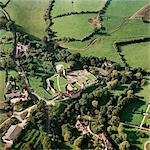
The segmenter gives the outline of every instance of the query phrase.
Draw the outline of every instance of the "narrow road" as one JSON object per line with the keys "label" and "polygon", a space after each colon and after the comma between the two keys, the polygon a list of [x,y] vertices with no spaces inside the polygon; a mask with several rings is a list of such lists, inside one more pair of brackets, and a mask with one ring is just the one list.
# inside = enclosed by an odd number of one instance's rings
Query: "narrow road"
{"label": "narrow road", "polygon": [[141,127],[134,125],[129,124],[121,122],[123,125],[134,128],[141,130],[139,129],[144,130],[150,132],[150,129],[142,127]]}

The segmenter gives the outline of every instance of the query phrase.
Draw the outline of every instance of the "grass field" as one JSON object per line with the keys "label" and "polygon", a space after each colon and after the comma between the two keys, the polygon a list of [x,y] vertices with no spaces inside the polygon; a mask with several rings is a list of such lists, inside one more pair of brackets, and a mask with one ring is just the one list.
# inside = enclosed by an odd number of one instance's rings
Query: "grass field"
{"label": "grass field", "polygon": [[142,109],[144,113],[145,112],[147,107],[147,104],[143,101],[138,99],[134,99],[131,103],[130,101],[130,104],[126,105],[124,109],[123,110],[120,115],[121,119],[122,122],[131,124],[136,125],[138,125],[139,126],[143,118],[143,115],[141,113]]}
{"label": "grass field", "polygon": [[15,20],[16,24],[22,27],[24,31],[37,37],[41,38],[41,37],[46,34],[44,33],[46,25],[43,18],[44,13],[48,6],[48,0],[14,0],[10,2],[6,9],[10,15],[13,20]]}
{"label": "grass field", "polygon": [[124,20],[125,19],[130,17],[137,11],[147,3],[150,1],[148,0],[131,0],[133,1],[125,0],[113,0],[108,7],[108,8],[104,16],[105,16],[104,19],[103,23],[107,30],[110,32],[113,30],[123,22]]}
{"label": "grass field", "polygon": [[0,102],[3,101],[4,101],[5,87],[5,79],[6,75],[5,71],[0,71]]}
{"label": "grass field", "polygon": [[127,60],[128,64],[132,67],[149,67],[150,65],[150,42],[145,42],[143,43],[133,44],[127,45],[122,47],[122,52],[125,56],[125,57]]}
{"label": "grass field", "polygon": [[58,33],[56,34],[58,37],[59,38],[69,37],[71,38],[82,39],[87,36],[94,31],[94,26],[92,26],[92,25],[88,23],[88,19],[89,19],[95,16],[95,14],[77,14],[79,15],[64,16],[66,17],[57,18],[52,22],[54,22],[54,26],[53,24],[52,29],[56,32]]}
{"label": "grass field", "polygon": [[[78,11],[76,12],[87,11],[97,11],[102,7],[105,2],[105,0],[94,0],[90,1],[90,0],[56,0],[55,3],[54,8],[53,6],[52,16],[56,16],[62,14],[70,12],[74,12]],[[72,2],[72,1],[73,1],[73,5]]]}
{"label": "grass field", "polygon": [[[114,42],[127,40],[131,38],[145,36],[149,36],[149,25],[145,23],[144,24],[142,20],[132,20],[128,21],[125,25],[122,25],[119,29],[118,27],[122,22],[125,18],[128,18],[135,12],[143,6],[148,2],[148,0],[144,0],[140,1],[139,0],[129,1],[113,0],[109,6],[106,12],[106,14],[104,14],[104,18],[103,23],[104,27],[106,27],[106,31],[109,33],[107,34],[112,33],[108,36],[105,36],[97,35],[94,37],[98,38],[98,41],[92,45],[92,46],[85,50],[80,51],[80,48],[85,48],[87,44],[87,42],[75,42],[65,43],[76,48],[79,48],[79,50],[70,49],[71,52],[79,52],[84,56],[89,56],[91,55],[101,57],[106,57],[111,60],[115,61],[118,63],[122,63],[120,58],[114,49],[113,44]],[[115,32],[111,33],[111,32],[115,30],[117,30]],[[134,8],[133,6],[134,3]]]}
{"label": "grass field", "polygon": [[113,42],[115,41],[111,39],[101,38],[103,39],[98,38],[100,39],[95,42],[97,43],[95,43],[88,48],[88,49],[80,51],[79,49],[79,51],[75,50],[69,50],[73,53],[80,52],[82,56],[91,56],[102,57],[106,57],[106,58],[121,64],[121,62],[122,64],[121,59],[113,47]]}

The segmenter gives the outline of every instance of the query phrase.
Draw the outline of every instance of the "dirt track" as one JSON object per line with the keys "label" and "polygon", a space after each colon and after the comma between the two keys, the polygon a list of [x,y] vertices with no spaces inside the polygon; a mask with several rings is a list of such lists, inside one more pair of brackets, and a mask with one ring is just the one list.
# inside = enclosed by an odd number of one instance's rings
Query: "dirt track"
{"label": "dirt track", "polygon": [[145,5],[131,16],[129,19],[133,19],[144,16],[144,14],[145,10],[150,8],[150,2]]}

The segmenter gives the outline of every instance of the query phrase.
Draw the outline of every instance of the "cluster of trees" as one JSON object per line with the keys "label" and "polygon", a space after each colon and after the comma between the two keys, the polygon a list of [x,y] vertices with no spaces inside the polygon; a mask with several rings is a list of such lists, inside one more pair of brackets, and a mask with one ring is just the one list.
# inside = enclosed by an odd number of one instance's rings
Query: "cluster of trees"
{"label": "cluster of trees", "polygon": [[[106,132],[109,136],[111,141],[114,146],[114,147],[118,147],[123,150],[124,148],[129,149],[130,145],[127,139],[127,135],[125,134],[124,129],[122,124],[120,124],[120,119],[119,114],[120,112],[126,104],[130,102],[133,98],[132,95],[128,96],[128,92],[117,97],[118,96],[113,96],[107,89],[103,89],[99,87],[92,92],[88,93],[83,93],[81,98],[75,102],[75,101],[68,105],[60,115],[55,117],[59,123],[61,127],[62,132],[61,132],[65,142],[72,144],[74,143],[74,146],[80,149],[85,148],[95,148],[97,147],[99,142],[96,144],[90,141],[88,136],[83,136],[82,139],[79,135],[79,133],[75,127],[76,120],[80,115],[82,119],[82,123],[85,125],[90,125],[91,130],[95,133],[98,134],[102,132]],[[84,118],[91,118],[90,120]],[[86,117],[83,116],[88,116]],[[77,140],[80,139],[79,141]]]}
{"label": "cluster of trees", "polygon": [[52,10],[55,2],[55,0],[50,0],[49,3],[49,4],[44,16],[44,20],[46,21],[47,26],[45,30],[50,40],[54,37],[55,37],[55,33],[52,31],[51,26],[53,25],[51,13]]}

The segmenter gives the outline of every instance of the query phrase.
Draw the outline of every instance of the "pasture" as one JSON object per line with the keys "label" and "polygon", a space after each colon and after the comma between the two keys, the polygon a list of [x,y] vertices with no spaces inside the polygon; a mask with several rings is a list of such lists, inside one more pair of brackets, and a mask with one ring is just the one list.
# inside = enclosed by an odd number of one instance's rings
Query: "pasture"
{"label": "pasture", "polygon": [[44,20],[43,17],[44,13],[48,6],[48,0],[12,0],[8,5],[6,9],[10,15],[13,21],[14,19],[16,23],[21,29],[29,34],[34,35],[36,37],[40,38],[45,35],[45,29],[46,25]]}
{"label": "pasture", "polygon": [[97,11],[104,5],[105,1],[105,0],[81,0],[83,1],[79,0],[56,0],[53,8],[52,15],[52,16],[56,17],[55,16],[62,14],[73,12],[89,11]]}
{"label": "pasture", "polygon": [[131,0],[133,1],[125,0],[113,0],[108,7],[108,9],[107,9],[105,14],[104,15],[104,19],[103,23],[107,30],[110,32],[116,28],[123,22],[124,22],[124,20],[129,18],[130,17],[137,11],[147,3],[150,1],[148,0]]}
{"label": "pasture", "polygon": [[132,67],[145,67],[145,68],[150,66],[150,42],[142,42],[144,43],[131,44],[124,46],[122,46],[122,55],[123,53],[126,59],[128,64]]}
{"label": "pasture", "polygon": [[78,39],[82,39],[87,36],[94,31],[94,26],[92,26],[89,22],[88,24],[88,19],[89,19],[95,16],[95,14],[79,14],[77,15],[66,16],[59,18],[57,18],[53,20],[54,24],[52,27],[53,31],[57,32],[56,35],[58,38],[62,38],[67,37]]}

